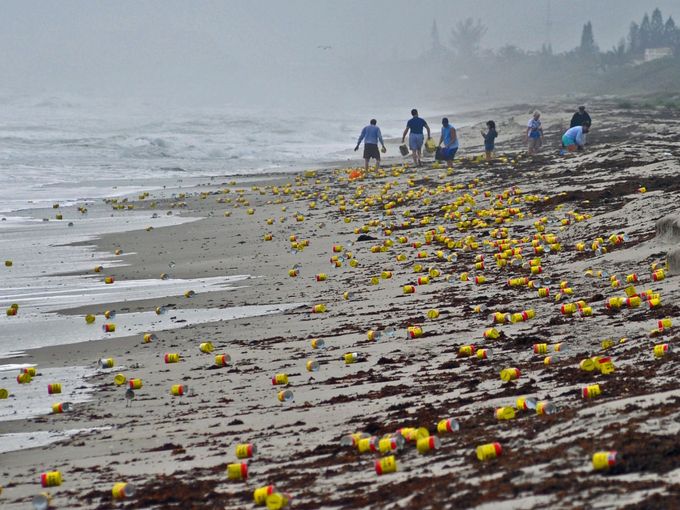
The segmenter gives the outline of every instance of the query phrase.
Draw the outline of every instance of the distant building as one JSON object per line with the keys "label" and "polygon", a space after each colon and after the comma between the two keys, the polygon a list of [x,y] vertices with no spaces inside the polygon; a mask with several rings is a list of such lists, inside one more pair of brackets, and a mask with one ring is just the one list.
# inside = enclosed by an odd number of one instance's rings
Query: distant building
{"label": "distant building", "polygon": [[658,48],[649,48],[645,50],[644,57],[644,61],[647,62],[667,57],[673,57],[673,52],[672,48],[668,47],[660,47]]}

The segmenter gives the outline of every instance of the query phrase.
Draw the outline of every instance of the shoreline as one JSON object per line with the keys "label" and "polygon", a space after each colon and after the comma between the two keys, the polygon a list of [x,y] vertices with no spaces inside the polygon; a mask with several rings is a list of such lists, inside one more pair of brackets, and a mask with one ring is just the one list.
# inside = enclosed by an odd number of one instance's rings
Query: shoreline
{"label": "shoreline", "polygon": [[[167,497],[206,499],[202,508],[244,508],[253,488],[270,482],[294,495],[296,508],[402,506],[419,509],[438,501],[437,490],[455,495],[447,503],[468,507],[510,501],[513,486],[522,489],[521,505],[612,503],[614,497],[601,491],[623,485],[628,503],[646,499],[654,486],[667,496],[677,489],[663,477],[673,470],[662,460],[674,438],[662,435],[680,414],[673,376],[677,353],[655,364],[647,334],[660,316],[679,317],[677,276],[651,284],[647,265],[662,260],[653,233],[656,216],[671,212],[680,187],[673,183],[680,147],[657,126],[678,124],[676,117],[637,113],[652,144],[633,144],[616,126],[626,114],[603,104],[590,151],[575,158],[558,158],[552,149],[532,161],[518,156],[519,142],[507,140],[517,114],[503,119],[501,140],[517,163],[498,160],[492,166],[458,158],[451,176],[442,168],[385,170],[349,184],[342,169],[326,169],[309,178],[303,173],[245,187],[229,185],[230,193],[207,194],[198,186],[186,199],[188,210],[204,219],[185,225],[104,235],[93,243],[103,253],[120,246],[129,265],[106,268],[102,276],[113,275],[119,281],[159,277],[173,260],[172,276],[199,278],[240,272],[258,277],[243,289],[127,302],[129,310],[151,310],[159,302],[172,308],[212,308],[271,302],[327,303],[328,313],[294,310],[265,319],[248,318],[206,323],[160,332],[157,341],[142,346],[138,336],[38,349],[25,356],[43,363],[82,362],[109,355],[128,368],[125,375],[145,380],[137,402],[128,407],[111,380],[117,369],[91,377],[96,399],[67,414],[43,416],[25,423],[0,422],[0,433],[49,427],[84,428],[112,425],[113,429],[75,437],[41,448],[0,454],[5,490],[0,499],[12,510],[40,491],[35,481],[39,469],[62,468],[67,481],[53,492],[59,505],[77,504],[92,509],[106,504],[111,484],[124,478],[141,489],[129,508],[162,507]],[[383,231],[394,221],[391,235],[424,241],[424,231],[443,223],[454,239],[464,239],[455,221],[444,221],[441,210],[473,189],[469,199],[489,209],[494,203],[482,191],[502,195],[518,185],[517,204],[527,215],[508,224],[514,238],[533,236],[533,222],[545,215],[557,220],[573,209],[594,217],[561,229],[559,223],[548,223],[548,230],[561,237],[565,253],[544,256],[551,289],[564,278],[598,311],[593,319],[565,319],[558,313],[558,305],[503,286],[506,277],[525,273],[520,269],[495,269],[488,246],[480,248],[489,257],[489,286],[460,282],[460,272],[474,271],[474,252],[456,248],[457,262],[435,257],[438,246],[423,245],[426,265],[442,271],[429,285],[417,286],[415,296],[404,296],[401,287],[415,281],[416,250],[395,243],[385,255],[369,249],[387,238]],[[400,472],[373,479],[373,458],[339,446],[339,437],[358,430],[380,435],[402,426],[428,426],[450,416],[462,422],[460,434],[442,437],[442,451],[422,457],[410,448],[399,456]],[[602,313],[604,298],[623,293],[582,275],[592,265],[620,275],[635,271],[663,295],[664,306],[658,311]],[[637,485],[619,477],[593,476],[587,467],[590,453],[596,449],[619,449],[637,462],[624,473],[644,472],[648,477]],[[629,343],[612,348],[618,370],[610,379],[589,376],[576,370],[579,358],[600,352],[599,341],[608,336],[629,337]],[[552,416],[523,416],[505,423],[493,420],[494,406],[509,405],[520,395],[535,395],[555,403],[560,411]],[[478,304],[509,313],[535,307],[538,320],[502,326],[503,342],[483,340],[489,321],[471,308]],[[235,462],[234,444],[250,440],[261,449],[251,463],[252,483],[227,483],[224,474],[225,464]],[[574,252],[573,243],[620,232],[628,232],[632,241],[604,256]],[[400,193],[404,201],[393,220],[374,204],[354,208],[350,202],[381,193]],[[565,341],[571,348],[550,367],[530,352],[532,343]],[[500,440],[508,452],[488,465],[473,460],[474,445]],[[280,404],[269,379],[277,372],[288,372],[295,401]],[[197,343],[210,340],[233,360],[227,369],[211,369],[213,356],[199,352]],[[334,244],[340,244],[360,262],[357,268],[333,268],[329,263]],[[583,403],[574,398],[581,385],[599,381],[606,390],[601,401]],[[458,347],[472,342],[493,352],[487,363],[458,357]],[[511,363],[528,375],[516,384],[501,385],[497,372]],[[369,343],[367,330],[397,327],[397,336]],[[179,398],[169,395],[170,385],[185,381],[197,393]],[[422,339],[405,340],[405,327],[418,324],[426,331]],[[367,357],[365,362],[344,366],[340,356],[356,351]],[[289,235],[311,241],[303,251],[291,254]],[[161,363],[164,352],[181,352],[183,361],[175,366]],[[365,225],[375,242],[359,243],[353,229]],[[313,351],[308,342],[316,337],[326,339],[327,351]],[[107,305],[91,305],[69,313],[102,313]],[[321,365],[320,372],[306,373],[304,363],[314,357]],[[480,481],[474,493],[451,477]],[[556,120],[545,129],[551,141],[560,133]],[[550,477],[566,475],[561,489],[550,488]],[[613,435],[611,424],[625,418],[627,429]],[[654,438],[654,447],[648,453],[635,445]],[[484,241],[492,225],[471,232]],[[416,487],[428,481],[434,500]],[[149,211],[147,201],[135,201],[135,211]],[[302,264],[298,278],[286,275],[295,264]],[[565,493],[590,479],[588,490]],[[341,293],[352,290],[357,298],[344,302]],[[439,319],[427,319],[427,310],[439,309]],[[385,270],[394,276],[370,283]],[[327,273],[327,281],[315,282],[317,273]],[[250,203],[233,207],[238,195]],[[641,182],[647,185],[647,194],[636,193]],[[527,202],[532,194],[550,199]],[[406,264],[395,260],[399,253],[407,255]],[[272,231],[273,241],[263,241],[264,233]],[[463,133],[472,138],[474,126]]]}

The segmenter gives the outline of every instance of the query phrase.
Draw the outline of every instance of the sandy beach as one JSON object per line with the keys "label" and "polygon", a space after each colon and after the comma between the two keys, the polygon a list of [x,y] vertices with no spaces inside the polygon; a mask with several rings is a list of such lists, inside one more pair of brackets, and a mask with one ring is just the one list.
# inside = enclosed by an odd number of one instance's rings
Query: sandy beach
{"label": "sandy beach", "polygon": [[[573,112],[571,99],[541,105],[547,142],[540,156],[527,158],[520,139],[533,106],[520,105],[478,114],[496,119],[499,132],[497,159],[489,163],[481,160],[483,123],[461,130],[461,151],[452,171],[429,161],[424,168],[409,168],[393,140],[381,169],[351,180],[349,165],[241,183],[238,178],[216,178],[175,197],[128,197],[135,210],[202,218],[190,223],[104,235],[94,241],[97,249],[123,261],[96,274],[99,279],[114,277],[116,283],[150,279],[201,279],[245,275],[226,289],[160,298],[152,297],[64,309],[61,314],[84,323],[86,314],[94,314],[97,333],[106,322],[104,310],[126,313],[151,312],[161,306],[173,324],[145,344],[142,334],[30,350],[10,362],[38,365],[31,384],[44,387],[46,412],[55,399],[47,394],[48,379],[40,373],[53,367],[91,367],[92,397],[69,412],[0,423],[0,434],[87,430],[43,446],[0,453],[0,506],[9,510],[28,508],[35,494],[50,492],[53,508],[254,509],[253,490],[271,484],[291,497],[291,509],[348,508],[678,508],[680,504],[680,386],[677,380],[680,318],[680,275],[666,267],[667,253],[680,247],[680,237],[655,231],[658,219],[677,213],[680,202],[680,112],[622,106],[611,98],[589,106],[594,125],[586,152],[559,157],[559,139]],[[376,475],[375,462],[386,455],[340,444],[343,437],[357,432],[379,437],[419,426],[441,441],[437,449],[421,454],[412,439],[396,452],[397,472]],[[179,315],[183,310],[222,309],[272,305],[247,317],[187,325]],[[497,420],[496,408],[517,406],[517,397],[534,397],[555,406],[554,414],[516,409],[513,419]],[[144,381],[130,402],[113,378],[120,373]],[[594,471],[591,458],[598,451],[617,451],[616,461],[609,469]],[[610,356],[616,370],[581,370],[582,359]],[[496,458],[480,462],[475,448],[496,441],[503,449]],[[135,495],[113,502],[110,488],[117,482],[134,484]],[[248,462],[248,480],[227,480],[228,464]],[[43,490],[40,473],[60,470],[63,484]],[[450,417],[460,423],[457,432],[437,433],[437,423]],[[252,459],[237,459],[237,444],[257,445]],[[601,396],[582,398],[583,387],[600,384]],[[510,323],[494,324],[491,313],[516,314]],[[517,380],[502,381],[500,372],[511,367],[520,370]],[[272,385],[272,376],[287,373],[288,386]],[[97,369],[100,358],[115,358],[114,368]],[[172,396],[172,385],[188,385],[187,395]],[[217,354],[229,354],[227,367],[214,366]],[[294,400],[281,403],[276,394],[290,389]],[[18,373],[1,372],[0,389]],[[671,346],[663,356],[655,357],[655,345]],[[169,352],[181,355],[178,363],[163,362]],[[615,297],[622,297],[621,308],[605,306]],[[409,339],[409,327],[421,327],[422,334]],[[318,372],[305,369],[308,360],[318,361]],[[199,350],[204,341],[214,344],[210,354]],[[313,349],[312,340],[324,340],[326,349]],[[346,353],[358,353],[355,363],[345,363]],[[659,330],[658,322],[668,317],[672,325]],[[21,402],[21,385],[9,399]],[[574,313],[561,313],[566,304],[574,304]],[[539,298],[539,288],[549,288],[549,296]],[[314,305],[325,305],[326,312],[313,313]],[[527,278],[510,287],[509,279]],[[364,167],[357,157],[351,168]],[[370,341],[368,330],[381,333]]]}

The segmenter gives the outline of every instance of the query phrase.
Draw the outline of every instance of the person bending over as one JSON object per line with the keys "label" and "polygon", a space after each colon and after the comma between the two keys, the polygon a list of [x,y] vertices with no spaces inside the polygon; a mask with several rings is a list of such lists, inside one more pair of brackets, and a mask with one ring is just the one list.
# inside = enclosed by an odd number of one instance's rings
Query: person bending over
{"label": "person bending over", "polygon": [[579,151],[583,150],[585,143],[584,135],[588,133],[589,129],[589,125],[584,125],[582,126],[576,126],[567,130],[562,137],[562,145],[567,151],[572,152],[579,150]]}

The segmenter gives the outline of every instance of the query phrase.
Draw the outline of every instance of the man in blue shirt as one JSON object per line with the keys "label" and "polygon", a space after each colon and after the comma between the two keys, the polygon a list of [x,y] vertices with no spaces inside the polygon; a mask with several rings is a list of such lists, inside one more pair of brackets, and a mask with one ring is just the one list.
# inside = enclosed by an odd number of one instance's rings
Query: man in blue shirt
{"label": "man in blue shirt", "polygon": [[425,120],[419,117],[417,109],[411,109],[412,118],[408,121],[402,137],[402,144],[404,143],[406,136],[410,130],[409,141],[409,148],[411,149],[414,163],[417,166],[422,166],[421,158],[424,139],[423,128],[425,128],[427,132],[427,140],[431,138],[430,128]]}
{"label": "man in blue shirt", "polygon": [[376,126],[377,122],[376,119],[371,119],[370,124],[364,127],[361,133],[354,151],[358,150],[363,139],[364,143],[364,151],[363,156],[365,160],[365,171],[368,172],[369,162],[371,158],[376,159],[376,168],[380,167],[380,152],[378,149],[378,140],[382,146],[382,151],[386,153],[386,148],[383,141],[380,128]]}

